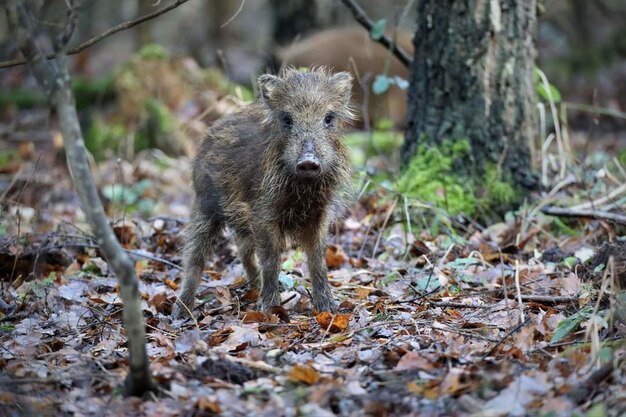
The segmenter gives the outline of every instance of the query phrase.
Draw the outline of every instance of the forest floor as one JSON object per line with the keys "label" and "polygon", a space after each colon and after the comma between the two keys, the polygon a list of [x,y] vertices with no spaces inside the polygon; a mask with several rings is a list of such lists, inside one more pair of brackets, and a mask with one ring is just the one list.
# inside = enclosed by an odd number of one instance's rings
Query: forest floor
{"label": "forest floor", "polygon": [[[9,137],[10,156],[0,153],[0,416],[205,415],[244,416],[580,416],[597,417],[626,415],[626,372],[623,306],[614,304],[620,288],[626,288],[626,228],[605,219],[562,218],[543,215],[541,208],[548,203],[618,211],[626,207],[626,174],[614,151],[601,146],[569,161],[548,147],[541,173],[547,192],[529,196],[525,205],[490,223],[446,212],[393,191],[393,183],[357,169],[354,195],[326,250],[330,281],[342,311],[336,315],[312,312],[305,258],[293,247],[284,254],[281,276],[283,306],[270,316],[256,311],[256,294],[247,288],[233,242],[225,235],[206,267],[193,320],[173,320],[170,313],[181,278],[179,246],[191,203],[189,157],[168,157],[162,151],[146,150],[119,158],[93,151],[99,162],[92,167],[116,234],[135,263],[147,326],[147,346],[157,390],[143,399],[123,397],[122,385],[129,368],[118,284],[88,230],[59,146],[59,131],[46,112],[41,135],[30,133]],[[174,88],[184,80],[205,78],[180,76],[180,71],[198,71],[187,61],[132,61],[141,83],[118,103],[129,105],[120,111],[129,125],[153,116],[163,128],[175,123],[152,98],[158,95],[169,106],[180,105],[175,116],[184,120],[184,129],[175,130],[196,140],[208,124],[206,107],[218,113],[227,111],[242,98],[214,101],[208,107],[205,87]],[[91,144],[108,144],[112,137],[131,135],[112,130],[87,134]],[[96,115],[91,122],[98,129],[114,126],[111,119]],[[371,167],[394,166],[383,158],[365,158]],[[151,116],[136,113],[144,102]],[[156,80],[167,80],[168,89],[147,77],[152,74]],[[123,94],[128,84],[119,84],[117,94]]]}
{"label": "forest floor", "polygon": [[[168,158],[159,152],[145,151],[131,163],[118,160],[101,162],[96,171],[103,194],[127,193],[121,205],[109,200],[108,210],[121,242],[135,261],[148,331],[147,345],[158,390],[144,400],[123,397],[120,390],[128,369],[118,284],[88,232],[62,159],[52,153],[10,167],[13,185],[0,215],[5,234],[0,241],[0,271],[3,303],[0,318],[0,415],[347,415],[605,416],[626,414],[623,324],[613,318],[610,300],[617,281],[626,279],[626,241],[615,239],[620,231],[606,221],[558,221],[528,207],[489,227],[438,220],[415,212],[399,195],[371,183],[351,205],[326,251],[330,280],[342,308],[339,315],[311,311],[306,266],[300,250],[291,249],[285,254],[281,279],[284,305],[269,316],[255,310],[256,293],[248,291],[234,245],[225,237],[207,267],[200,289],[196,320],[173,320],[169,315],[180,277],[179,238],[190,208],[189,160]],[[142,206],[156,215],[141,215]]]}

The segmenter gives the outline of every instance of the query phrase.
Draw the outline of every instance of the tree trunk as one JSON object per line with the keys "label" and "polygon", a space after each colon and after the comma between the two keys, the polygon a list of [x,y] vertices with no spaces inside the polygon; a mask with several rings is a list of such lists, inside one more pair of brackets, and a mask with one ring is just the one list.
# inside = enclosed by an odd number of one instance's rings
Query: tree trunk
{"label": "tree trunk", "polygon": [[[425,149],[463,141],[469,144],[469,152],[453,162],[451,171],[459,180],[461,185],[474,184],[468,192],[489,193],[490,182],[502,180],[516,188],[516,200],[522,196],[519,190],[536,187],[537,181],[530,169],[529,146],[535,134],[535,95],[534,76],[536,13],[536,0],[417,0],[417,26],[414,39],[415,54],[410,73],[406,138],[402,151],[402,160],[406,167]],[[497,179],[489,173],[497,172]]]}
{"label": "tree trunk", "polygon": [[[136,32],[136,47],[138,51],[141,47],[153,42],[152,29],[152,25],[153,21],[147,21],[137,27]],[[154,11],[156,7],[157,3],[151,0],[137,0],[137,15],[142,16],[146,15]]]}

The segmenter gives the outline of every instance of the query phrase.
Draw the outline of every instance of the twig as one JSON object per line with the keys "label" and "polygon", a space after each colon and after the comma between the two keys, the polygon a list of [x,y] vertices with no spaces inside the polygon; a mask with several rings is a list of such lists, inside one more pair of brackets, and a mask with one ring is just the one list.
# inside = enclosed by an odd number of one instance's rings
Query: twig
{"label": "twig", "polygon": [[[440,286],[438,286],[429,292],[425,294],[421,294],[419,290],[413,284],[409,284],[409,287],[418,295],[410,299],[404,300],[399,300],[393,301],[398,304],[407,303],[411,303],[420,299],[429,296],[440,290]],[[424,290],[427,290],[430,284],[431,279],[435,271],[435,266],[431,264],[431,268],[425,287],[424,285]],[[430,264],[427,256],[423,255],[427,262]]]}
{"label": "twig", "polygon": [[598,220],[605,220],[614,222],[619,224],[626,225],[626,216],[615,213],[593,210],[575,210],[552,206],[546,206],[541,208],[541,212],[548,215],[562,217],[575,217],[590,218]]}
{"label": "twig", "polygon": [[593,393],[593,390],[597,389],[599,384],[610,376],[613,372],[614,366],[612,361],[605,364],[591,374],[587,379],[583,381],[567,395],[578,404],[590,398],[589,394]]}
{"label": "twig", "polygon": [[493,308],[493,306],[487,305],[476,305],[460,303],[450,302],[441,302],[429,301],[429,303],[435,307],[446,308],[458,308],[481,309],[489,309]]}
{"label": "twig", "polygon": [[380,231],[379,232],[377,239],[373,248],[372,254],[372,258],[375,258],[380,242],[382,238],[382,235],[393,212],[396,206],[397,202],[397,198],[395,198],[393,203],[388,210]]}
{"label": "twig", "polygon": [[[157,262],[178,270],[182,270],[182,267],[172,262],[162,258],[156,256],[148,252],[141,252],[137,250],[123,248],[121,249],[132,257],[142,258],[147,259],[154,262]],[[61,247],[91,248],[96,249],[101,249],[99,245],[95,244],[83,243],[70,243],[61,245]]]}
{"label": "twig", "polygon": [[626,113],[615,109],[609,108],[601,108],[594,105],[590,105],[581,103],[562,102],[562,106],[567,109],[578,111],[587,112],[624,119],[626,120]]}
{"label": "twig", "polygon": [[[352,13],[357,22],[369,32],[371,32],[374,24],[361,7],[353,0],[342,0],[342,2]],[[412,59],[405,51],[383,34],[377,41],[387,48],[391,50],[394,55],[399,60],[407,67],[411,66]]]}
{"label": "twig", "polygon": [[[557,111],[555,101],[553,97],[551,88],[546,76],[540,69],[536,68],[536,71],[539,76],[542,83],[547,94],[552,115],[560,162],[560,172],[559,177],[560,179],[565,178],[566,170],[567,166],[566,145],[563,140],[560,124],[560,122]],[[569,151],[569,146],[567,146],[567,151]]]}
{"label": "twig", "polygon": [[527,318],[513,328],[501,339],[487,352],[484,354],[482,358],[484,359],[491,355],[495,350],[498,347],[507,339],[512,335],[518,331],[523,327],[530,322],[530,317]]}
{"label": "twig", "polygon": [[520,319],[519,317],[520,322],[525,322],[523,306],[523,300],[521,294],[521,289],[519,277],[519,262],[516,258],[515,263],[515,273],[514,278],[516,291],[518,298],[518,305],[520,313]]}
{"label": "twig", "polygon": [[532,302],[536,302],[546,304],[562,304],[576,302],[578,299],[578,297],[572,296],[552,296],[530,295],[520,295],[522,301],[528,302],[528,301]]}
{"label": "twig", "polygon": [[[36,29],[24,1],[14,1],[3,5],[6,12],[8,25],[15,37],[20,50],[28,62],[35,78],[46,94],[51,108],[56,111],[64,141],[64,147],[73,182],[78,193],[87,220],[93,231],[106,259],[118,278],[123,305],[123,320],[127,335],[129,358],[128,363],[130,370],[126,380],[126,392],[132,395],[141,396],[153,387],[145,341],[145,324],[138,294],[138,281],[135,274],[134,265],[122,250],[107,219],[90,171],[83,138],[71,88],[71,80],[65,51],[60,51],[55,56],[54,62],[47,62],[39,46],[34,39]],[[55,47],[64,46],[57,43]],[[71,31],[71,23],[67,31]]]}
{"label": "twig", "polygon": [[600,208],[609,202],[616,199],[622,194],[626,192],[626,184],[622,184],[622,185],[614,189],[605,196],[592,201],[574,206],[569,208],[571,210],[580,211],[578,210],[596,209]]}
{"label": "twig", "polygon": [[238,9],[233,16],[220,26],[220,28],[224,28],[226,26],[230,23],[239,15],[243,8],[245,3],[245,0],[242,0]]}
{"label": "twig", "polygon": [[497,339],[490,337],[468,330],[455,328],[450,325],[443,324],[439,326],[433,327],[434,330],[459,334],[471,338],[478,339],[493,343],[498,343],[499,341]]}
{"label": "twig", "polygon": [[[175,2],[165,7],[154,12],[140,17],[134,20],[127,21],[115,26],[104,32],[91,38],[84,42],[67,50],[65,54],[70,55],[76,54],[89,47],[114,34],[123,30],[131,28],[139,24],[157,17],[179,6],[188,1],[189,0],[176,0]],[[12,60],[0,62],[0,68],[7,68],[26,64],[27,60],[24,58],[20,58]],[[55,57],[56,53],[50,53],[45,55],[45,59],[49,60]]]}

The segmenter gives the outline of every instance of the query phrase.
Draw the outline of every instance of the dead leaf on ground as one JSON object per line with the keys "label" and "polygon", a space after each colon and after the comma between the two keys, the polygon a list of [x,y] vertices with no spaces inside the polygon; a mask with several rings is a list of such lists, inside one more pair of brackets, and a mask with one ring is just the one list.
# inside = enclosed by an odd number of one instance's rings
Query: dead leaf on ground
{"label": "dead leaf on ground", "polygon": [[286,323],[290,323],[289,313],[288,312],[284,307],[280,306],[274,306],[270,308],[269,313],[278,317],[281,322]]}
{"label": "dead leaf on ground", "polygon": [[246,302],[253,302],[257,300],[259,296],[260,292],[260,288],[251,288],[242,296],[242,300]]}
{"label": "dead leaf on ground", "polygon": [[319,373],[313,368],[309,366],[305,365],[294,365],[291,369],[287,375],[287,377],[294,381],[304,383],[308,385],[312,385],[317,383],[321,377]]}
{"label": "dead leaf on ground", "polygon": [[435,368],[433,361],[438,359],[431,354],[427,354],[422,352],[410,351],[403,355],[400,359],[394,369],[397,370],[420,369],[423,370],[431,370]]}
{"label": "dead leaf on ground", "polygon": [[352,317],[352,314],[334,314],[327,312],[323,312],[316,315],[316,320],[322,329],[327,330],[332,333],[337,333],[345,331],[347,329],[349,322]]}
{"label": "dead leaf on ground", "polygon": [[329,269],[335,269],[341,267],[348,259],[348,257],[340,246],[334,245],[329,245],[326,250],[326,262]]}
{"label": "dead leaf on ground", "polygon": [[252,323],[262,323],[268,321],[268,317],[265,313],[258,311],[247,311],[249,312],[245,312],[242,318],[242,322],[245,324]]}
{"label": "dead leaf on ground", "polygon": [[218,402],[214,399],[209,398],[205,397],[202,397],[197,400],[196,407],[199,411],[201,411],[213,414],[221,414],[222,410]]}

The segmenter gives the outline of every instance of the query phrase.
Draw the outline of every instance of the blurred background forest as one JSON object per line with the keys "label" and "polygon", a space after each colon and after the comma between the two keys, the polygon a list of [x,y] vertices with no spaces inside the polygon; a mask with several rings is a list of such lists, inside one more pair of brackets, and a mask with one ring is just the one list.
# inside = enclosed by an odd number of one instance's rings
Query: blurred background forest
{"label": "blurred background forest", "polygon": [[[330,0],[304,1],[257,0],[253,1],[224,0],[220,1],[191,1],[155,19],[116,34],[73,57],[73,76],[79,80],[78,103],[81,110],[91,107],[102,109],[122,87],[123,68],[142,47],[151,44],[161,45],[167,53],[180,59],[179,64],[188,67],[183,72],[194,71],[189,67],[213,68],[213,88],[219,90],[228,81],[250,88],[256,75],[277,64],[276,57],[282,55],[282,61],[290,62],[284,54],[285,49],[314,33],[331,28],[348,26],[359,29],[352,15],[341,2]],[[559,91],[564,101],[586,104],[626,112],[626,4],[619,0],[547,0],[539,2],[538,53],[537,64]],[[150,0],[112,0],[106,2],[87,0],[82,2],[78,26],[72,44],[88,39],[122,22],[151,12],[164,5]],[[25,67],[0,70],[0,102],[3,124],[11,124],[18,109],[40,104],[41,98]],[[374,20],[386,19],[388,28],[399,27],[400,32],[412,35],[415,21],[412,11],[400,17],[408,2],[401,0],[386,1],[364,0],[359,3]],[[623,140],[624,121],[617,118],[610,118],[607,123],[596,124],[597,114],[575,113],[569,116],[571,123],[577,128],[593,130],[595,125],[599,133],[613,132],[615,140]],[[65,18],[66,10],[63,0],[38,0],[44,25],[54,32]],[[352,41],[337,34],[332,48],[316,52],[326,61],[338,62],[357,52]],[[16,46],[8,30],[4,16],[0,16],[0,60],[5,61],[16,56]],[[172,110],[183,111],[167,99],[176,99],[164,93],[164,104]],[[167,90],[167,79],[163,79],[163,88]]]}
{"label": "blurred background forest", "polygon": [[[372,90],[373,79],[384,70],[408,80],[408,70],[394,58],[386,70],[387,50],[369,39],[369,34],[357,24],[349,10],[339,1],[224,0],[220,1],[190,1],[163,15],[109,37],[70,58],[75,96],[88,149],[96,160],[104,161],[100,180],[104,196],[111,201],[124,199],[124,205],[150,215],[158,210],[149,173],[142,173],[137,155],[148,149],[160,149],[162,156],[149,156],[167,165],[165,157],[192,156],[203,133],[213,121],[254,97],[254,80],[261,73],[287,63],[298,67],[321,63],[356,72],[359,80],[355,100],[364,112],[356,128],[377,131],[374,147],[360,135],[351,135],[355,166],[367,164],[377,170],[397,171],[397,151],[403,139],[401,133],[388,133],[402,128],[406,106],[406,91],[393,84],[382,101]],[[618,158],[626,143],[626,4],[619,0],[553,0],[538,3],[537,65],[553,85],[562,123],[567,127],[573,147],[583,153],[583,159],[597,147]],[[0,190],[8,199],[15,198],[26,175],[15,176],[23,161],[40,159],[40,170],[46,163],[42,150],[61,150],[62,142],[58,128],[46,105],[45,97],[24,65],[0,69]],[[120,23],[157,10],[166,4],[149,0],[114,0],[106,2],[87,0],[80,3],[78,27],[70,45],[76,45]],[[412,54],[411,38],[416,20],[411,2],[362,0],[361,5],[373,20],[385,19],[387,33],[396,32],[399,44]],[[64,0],[32,0],[40,11],[41,31],[56,33],[66,16]],[[8,31],[5,16],[0,16],[0,62],[18,57],[12,34]],[[57,181],[49,171],[46,178],[30,180],[34,194],[19,196],[26,205],[42,199],[41,190],[52,190],[46,184]],[[161,210],[185,217],[188,213],[188,194],[178,203],[167,200]],[[104,184],[127,183],[124,198]],[[51,49],[47,32],[38,38],[44,48]],[[187,190],[188,177],[173,188]],[[378,160],[376,155],[386,151],[386,157]]]}

